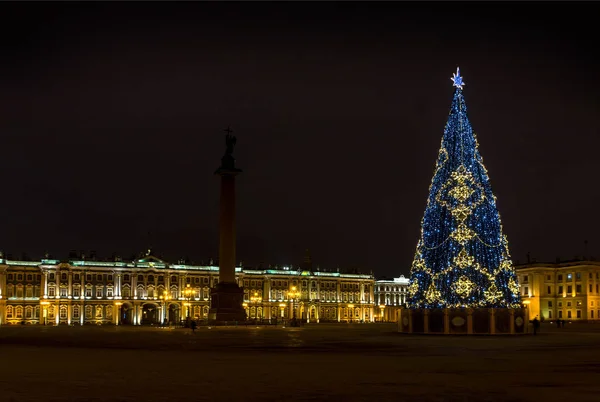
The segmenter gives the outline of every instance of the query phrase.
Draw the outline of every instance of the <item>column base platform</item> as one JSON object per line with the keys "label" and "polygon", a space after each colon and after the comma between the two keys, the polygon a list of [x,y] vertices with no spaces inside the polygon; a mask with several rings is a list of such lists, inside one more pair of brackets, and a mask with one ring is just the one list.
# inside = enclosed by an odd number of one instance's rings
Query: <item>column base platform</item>
{"label": "column base platform", "polygon": [[522,335],[529,333],[529,312],[527,308],[460,308],[416,309],[400,308],[398,315],[398,332],[409,334],[454,335]]}
{"label": "column base platform", "polygon": [[238,286],[237,283],[229,283],[224,282],[218,283],[216,287],[211,289],[211,307],[208,318],[210,324],[217,325],[233,324],[236,322],[242,322],[246,320],[246,313],[242,305],[243,301],[243,289]]}

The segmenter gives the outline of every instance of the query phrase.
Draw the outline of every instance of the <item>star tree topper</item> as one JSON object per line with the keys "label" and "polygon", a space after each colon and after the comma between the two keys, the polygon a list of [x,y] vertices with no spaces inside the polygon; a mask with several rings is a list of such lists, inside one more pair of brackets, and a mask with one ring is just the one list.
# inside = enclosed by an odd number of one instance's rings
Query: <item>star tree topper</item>
{"label": "star tree topper", "polygon": [[460,72],[458,66],[457,68],[457,72],[452,75],[454,76],[450,79],[453,81],[453,86],[454,86],[462,90],[464,85],[467,85],[463,82],[463,78],[460,76]]}

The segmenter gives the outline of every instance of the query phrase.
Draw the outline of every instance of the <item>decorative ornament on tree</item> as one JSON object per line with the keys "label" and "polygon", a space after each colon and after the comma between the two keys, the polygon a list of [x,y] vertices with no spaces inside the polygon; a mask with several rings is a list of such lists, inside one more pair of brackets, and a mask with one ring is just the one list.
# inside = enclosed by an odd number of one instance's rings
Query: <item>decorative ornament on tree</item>
{"label": "decorative ornament on tree", "polygon": [[509,251],[507,239],[503,233],[499,215],[487,172],[478,148],[477,140],[467,116],[467,111],[462,89],[465,84],[458,68],[452,79],[455,88],[452,105],[442,140],[421,227],[421,236],[418,243],[411,271],[408,306],[412,308],[485,307],[520,307],[519,287]]}
{"label": "decorative ornament on tree", "polygon": [[463,81],[462,77],[460,76],[460,72],[458,66],[457,68],[457,72],[452,75],[454,76],[450,79],[453,81],[455,87],[460,89],[462,90],[464,85],[466,85]]}

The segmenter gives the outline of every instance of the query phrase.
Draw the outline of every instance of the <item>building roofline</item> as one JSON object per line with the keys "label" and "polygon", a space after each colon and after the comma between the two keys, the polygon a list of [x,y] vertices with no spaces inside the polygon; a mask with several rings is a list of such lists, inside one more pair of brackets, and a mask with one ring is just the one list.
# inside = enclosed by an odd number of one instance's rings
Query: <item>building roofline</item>
{"label": "building roofline", "polygon": [[[144,268],[161,270],[166,269],[176,271],[193,271],[218,272],[220,267],[213,265],[204,265],[170,264],[161,260],[153,261],[148,261],[140,260],[128,262],[122,261],[71,260],[45,259],[38,261],[25,261],[0,259],[0,266],[9,266],[47,268],[64,265],[74,268],[82,269],[89,268],[104,268],[127,269]],[[270,268],[264,269],[258,269],[250,267],[246,268],[239,266],[234,268],[236,273],[267,275],[287,275],[291,277],[326,277],[352,279],[374,279],[374,276],[369,274],[361,274],[320,271],[305,271],[297,269],[274,269]]]}
{"label": "building roofline", "polygon": [[595,266],[600,267],[600,261],[586,260],[570,260],[572,261],[554,262],[537,262],[521,264],[515,265],[515,269],[518,270],[537,268],[561,268],[579,266]]}

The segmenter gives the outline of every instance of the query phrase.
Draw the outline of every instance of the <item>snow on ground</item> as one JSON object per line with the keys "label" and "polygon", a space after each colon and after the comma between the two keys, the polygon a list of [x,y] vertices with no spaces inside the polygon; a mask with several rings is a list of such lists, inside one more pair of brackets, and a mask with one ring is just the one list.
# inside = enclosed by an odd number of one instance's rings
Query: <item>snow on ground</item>
{"label": "snow on ground", "polygon": [[475,337],[419,336],[397,334],[393,325],[377,324],[316,324],[298,328],[248,327],[199,329],[195,334],[188,330],[130,327],[39,327],[5,326],[0,328],[0,402],[49,401],[281,401],[319,400],[342,401],[598,401],[600,393],[600,325],[574,324],[561,330],[546,324],[538,336]]}

